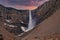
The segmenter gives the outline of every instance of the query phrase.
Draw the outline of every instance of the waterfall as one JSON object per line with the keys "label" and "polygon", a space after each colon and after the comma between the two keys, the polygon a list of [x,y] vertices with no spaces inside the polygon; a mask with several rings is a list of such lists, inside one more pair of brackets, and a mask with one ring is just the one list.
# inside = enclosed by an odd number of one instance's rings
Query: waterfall
{"label": "waterfall", "polygon": [[31,10],[29,10],[29,21],[28,28],[26,30],[25,27],[21,27],[24,32],[27,32],[34,28],[35,24],[35,22],[32,18]]}
{"label": "waterfall", "polygon": [[26,31],[28,31],[34,28],[34,23],[32,17],[31,10],[29,10],[29,19],[28,30]]}

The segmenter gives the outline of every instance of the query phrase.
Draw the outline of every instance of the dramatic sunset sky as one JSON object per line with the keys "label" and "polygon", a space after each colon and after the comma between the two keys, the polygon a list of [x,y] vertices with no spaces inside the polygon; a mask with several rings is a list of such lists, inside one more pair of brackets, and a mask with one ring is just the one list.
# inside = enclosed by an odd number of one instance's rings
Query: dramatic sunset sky
{"label": "dramatic sunset sky", "polygon": [[38,8],[36,7],[42,4],[47,1],[49,0],[0,0],[0,4],[1,4],[7,7],[12,7],[18,9],[24,9],[22,10],[28,9],[32,10],[33,9]]}

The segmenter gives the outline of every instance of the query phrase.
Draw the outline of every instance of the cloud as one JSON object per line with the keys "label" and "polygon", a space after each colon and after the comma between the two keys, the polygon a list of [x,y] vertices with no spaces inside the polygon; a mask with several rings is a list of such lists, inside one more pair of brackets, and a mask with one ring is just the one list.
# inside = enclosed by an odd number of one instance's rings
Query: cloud
{"label": "cloud", "polygon": [[[40,5],[44,3],[44,1],[47,1],[47,0],[0,0],[0,4],[6,5],[5,6],[10,6],[11,7],[22,9],[24,8],[26,9],[26,8],[29,8],[30,9],[31,8],[32,9],[32,7],[34,7],[34,6],[37,7],[38,5]],[[27,7],[25,8],[25,7]],[[33,8],[33,9],[35,9]],[[15,7],[16,6],[16,7]],[[22,6],[23,6],[23,7]],[[20,8],[19,7],[20,7]]]}
{"label": "cloud", "polygon": [[30,2],[30,0],[8,0],[8,2],[7,0],[8,4],[13,5],[22,5],[29,6]]}
{"label": "cloud", "polygon": [[42,0],[0,0],[0,2],[11,5],[22,5],[26,6],[33,5],[33,6],[37,5],[39,1],[44,1]]}

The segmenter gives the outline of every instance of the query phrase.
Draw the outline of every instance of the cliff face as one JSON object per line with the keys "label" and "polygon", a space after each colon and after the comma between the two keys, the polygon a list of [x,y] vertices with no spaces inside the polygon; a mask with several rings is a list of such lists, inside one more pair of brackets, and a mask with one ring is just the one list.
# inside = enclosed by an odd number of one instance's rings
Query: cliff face
{"label": "cliff face", "polygon": [[[3,24],[5,27],[4,28],[7,29],[9,32],[17,35],[24,31],[21,30],[21,28],[19,27],[24,26],[27,27],[28,24],[28,10],[17,10],[18,9],[10,8],[10,7],[4,7],[3,5],[0,5],[0,21],[2,21],[3,22]],[[9,24],[11,27],[9,27]],[[13,26],[15,26],[13,27]],[[17,26],[17,27],[16,27]],[[11,27],[12,27],[12,28]]]}
{"label": "cliff face", "polygon": [[31,12],[35,12],[35,13],[37,16],[37,23],[35,24],[37,24],[41,23],[45,18],[46,20],[47,14],[48,16],[52,14],[53,13],[47,13],[51,10],[52,12],[52,9],[53,11],[56,5],[56,0],[51,0],[47,2],[46,2],[42,5],[40,6],[36,9]]}
{"label": "cliff face", "polygon": [[[25,22],[26,23],[27,23],[26,18],[27,20],[28,10],[17,10],[13,8],[7,7],[3,7],[5,6],[0,5],[0,17],[2,17],[4,19],[2,20],[11,19],[13,23],[14,22],[18,21],[19,22],[21,20]],[[10,18],[9,19],[9,17],[10,17]],[[14,20],[14,21],[13,22],[13,20]]]}

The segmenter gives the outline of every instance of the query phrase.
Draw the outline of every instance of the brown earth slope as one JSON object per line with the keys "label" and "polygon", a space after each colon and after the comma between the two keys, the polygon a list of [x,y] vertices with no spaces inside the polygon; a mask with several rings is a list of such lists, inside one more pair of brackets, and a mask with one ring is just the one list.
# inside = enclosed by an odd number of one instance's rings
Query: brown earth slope
{"label": "brown earth slope", "polygon": [[49,36],[53,36],[53,34],[58,33],[60,33],[60,9],[56,11],[56,13],[55,11],[53,15],[49,17],[40,24],[32,31],[26,36],[23,38],[21,39],[24,40],[43,40],[45,36],[46,38],[46,35],[48,39]]}

